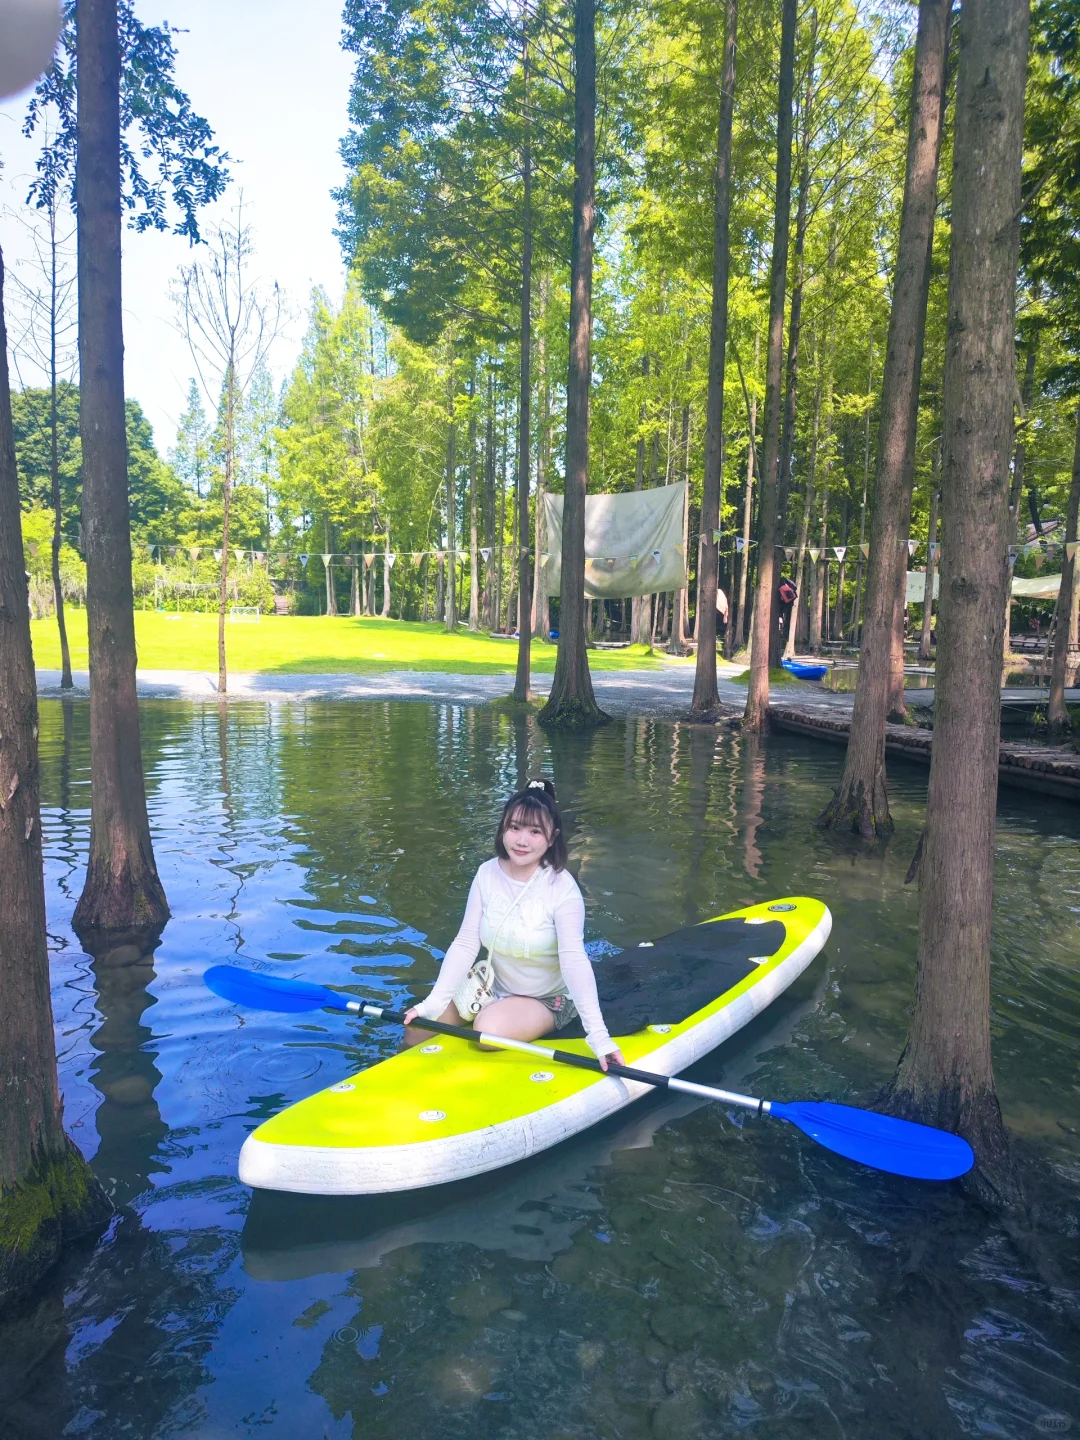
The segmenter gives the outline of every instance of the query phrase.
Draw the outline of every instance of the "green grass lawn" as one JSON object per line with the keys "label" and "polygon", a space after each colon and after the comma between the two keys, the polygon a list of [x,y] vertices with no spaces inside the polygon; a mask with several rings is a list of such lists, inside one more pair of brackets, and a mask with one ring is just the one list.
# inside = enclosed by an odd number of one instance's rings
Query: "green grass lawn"
{"label": "green grass lawn", "polygon": [[[518,642],[469,632],[465,627],[449,635],[442,626],[376,618],[265,616],[257,623],[227,623],[228,661],[231,671],[312,674],[344,673],[375,674],[395,670],[485,674],[514,673]],[[148,670],[217,671],[217,616],[187,613],[177,616],[155,611],[135,611],[139,667]],[[638,647],[616,650],[593,649],[588,657],[593,670],[622,670],[688,663]],[[59,637],[54,618],[32,622],[35,661],[38,667],[57,670],[60,665]],[[67,615],[73,669],[87,670],[86,611],[68,608]],[[532,648],[532,666],[539,673],[554,671],[557,646],[536,641]]]}

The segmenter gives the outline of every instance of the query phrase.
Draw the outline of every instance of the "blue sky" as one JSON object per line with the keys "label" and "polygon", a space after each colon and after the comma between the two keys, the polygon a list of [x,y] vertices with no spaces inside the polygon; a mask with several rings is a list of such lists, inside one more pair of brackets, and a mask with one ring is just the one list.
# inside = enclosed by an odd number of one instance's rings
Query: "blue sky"
{"label": "blue sky", "polygon": [[[336,297],[345,279],[339,247],[332,233],[336,215],[330,192],[344,178],[337,145],[345,130],[351,58],[340,49],[340,0],[137,0],[137,12],[146,23],[168,21],[179,28],[177,78],[232,158],[233,182],[220,210],[234,209],[242,185],[245,214],[253,227],[258,273],[281,284],[298,316],[272,352],[271,365],[279,382],[295,360],[311,285],[322,284]],[[143,403],[162,453],[171,445],[192,369],[183,338],[176,332],[169,288],[180,266],[197,254],[178,236],[125,232],[124,294],[127,393]],[[6,263],[17,270],[29,251],[27,238],[11,213],[22,206],[37,147],[19,134],[26,99],[17,99],[0,106],[0,230]]]}

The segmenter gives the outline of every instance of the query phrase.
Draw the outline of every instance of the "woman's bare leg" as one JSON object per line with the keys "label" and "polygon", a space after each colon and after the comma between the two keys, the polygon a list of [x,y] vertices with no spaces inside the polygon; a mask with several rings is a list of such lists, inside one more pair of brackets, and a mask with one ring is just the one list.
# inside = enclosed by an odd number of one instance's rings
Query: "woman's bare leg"
{"label": "woman's bare leg", "polygon": [[554,1018],[550,1010],[538,1000],[530,997],[509,996],[485,1006],[475,1020],[474,1027],[494,1035],[525,1041],[532,1041],[550,1033],[555,1027]]}
{"label": "woman's bare leg", "polygon": [[[406,1026],[404,1036],[403,1048],[408,1048],[432,1039],[436,1032],[421,1029],[418,1024]],[[439,1022],[468,1028],[473,1023],[462,1018],[452,1002],[438,1018]]]}

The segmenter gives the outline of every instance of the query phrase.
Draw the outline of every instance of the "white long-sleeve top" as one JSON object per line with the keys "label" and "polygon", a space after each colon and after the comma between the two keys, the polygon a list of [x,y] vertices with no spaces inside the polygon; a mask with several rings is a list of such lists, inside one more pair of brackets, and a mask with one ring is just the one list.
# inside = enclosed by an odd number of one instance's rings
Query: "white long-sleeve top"
{"label": "white long-sleeve top", "polygon": [[472,883],[461,927],[444,958],[434,989],[416,1008],[422,1018],[435,1019],[441,1016],[484,945],[493,964],[498,988],[506,994],[539,997],[569,994],[585,1027],[587,1042],[596,1054],[608,1054],[617,1049],[603,1022],[592,966],[584,949],[584,900],[570,872],[541,868],[530,882],[517,882],[505,873],[496,857],[480,866]]}

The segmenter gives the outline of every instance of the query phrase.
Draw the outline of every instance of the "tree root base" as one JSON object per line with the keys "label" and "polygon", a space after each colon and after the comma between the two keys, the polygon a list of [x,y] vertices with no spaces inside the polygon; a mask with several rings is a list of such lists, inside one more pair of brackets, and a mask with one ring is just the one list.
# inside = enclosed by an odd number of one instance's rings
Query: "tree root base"
{"label": "tree root base", "polygon": [[538,723],[545,728],[569,731],[583,731],[600,727],[611,722],[611,717],[601,710],[594,701],[586,701],[573,696],[557,701],[549,701],[537,714]]}
{"label": "tree root base", "polygon": [[853,833],[865,841],[871,843],[886,839],[893,833],[894,823],[888,809],[887,797],[882,795],[883,804],[877,807],[872,804],[863,781],[853,785],[841,786],[835,791],[832,799],[815,823],[818,828]]}
{"label": "tree root base", "polygon": [[963,1136],[971,1145],[976,1157],[976,1165],[961,1181],[968,1194],[989,1210],[1016,1210],[1024,1204],[1023,1191],[995,1091],[986,1090],[974,1095],[962,1092],[954,1086],[916,1086],[906,1072],[903,1056],[894,1077],[881,1093],[875,1107],[884,1113],[915,1122],[934,1126]]}
{"label": "tree root base", "polygon": [[62,1155],[43,1164],[21,1184],[0,1190],[0,1311],[28,1293],[55,1264],[64,1246],[107,1225],[114,1209],[86,1161],[69,1140]]}

